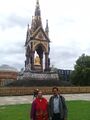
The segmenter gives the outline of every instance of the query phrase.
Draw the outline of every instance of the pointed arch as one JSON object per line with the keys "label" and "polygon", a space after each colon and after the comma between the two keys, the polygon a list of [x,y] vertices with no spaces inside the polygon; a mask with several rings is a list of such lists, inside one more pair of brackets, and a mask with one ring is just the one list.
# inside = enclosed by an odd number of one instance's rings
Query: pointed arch
{"label": "pointed arch", "polygon": [[35,46],[35,49],[36,51],[39,47],[41,51],[42,48],[43,52],[46,52],[47,50],[45,46],[42,44],[40,43]]}

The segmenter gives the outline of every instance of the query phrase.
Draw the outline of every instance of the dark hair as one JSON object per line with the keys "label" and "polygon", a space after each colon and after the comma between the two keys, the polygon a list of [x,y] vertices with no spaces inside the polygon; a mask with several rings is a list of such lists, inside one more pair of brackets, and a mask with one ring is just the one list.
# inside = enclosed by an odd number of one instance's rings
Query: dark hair
{"label": "dark hair", "polygon": [[52,91],[55,89],[58,91],[59,90],[58,87],[54,87],[53,86]]}
{"label": "dark hair", "polygon": [[34,89],[34,96],[35,98],[38,94],[39,90],[38,89]]}

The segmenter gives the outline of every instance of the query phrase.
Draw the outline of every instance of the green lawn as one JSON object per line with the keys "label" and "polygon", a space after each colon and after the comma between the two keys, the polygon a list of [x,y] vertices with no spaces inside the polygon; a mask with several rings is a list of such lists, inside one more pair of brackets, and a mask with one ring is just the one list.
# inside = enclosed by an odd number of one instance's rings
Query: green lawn
{"label": "green lawn", "polygon": [[90,101],[69,101],[68,103],[67,101],[68,109],[68,120],[90,120]]}
{"label": "green lawn", "polygon": [[[28,104],[22,104],[20,105],[13,105],[5,106],[7,105],[3,106],[0,106],[0,120],[31,120],[29,119],[30,105]],[[69,101],[67,102],[68,110],[68,120],[90,120],[90,101]]]}

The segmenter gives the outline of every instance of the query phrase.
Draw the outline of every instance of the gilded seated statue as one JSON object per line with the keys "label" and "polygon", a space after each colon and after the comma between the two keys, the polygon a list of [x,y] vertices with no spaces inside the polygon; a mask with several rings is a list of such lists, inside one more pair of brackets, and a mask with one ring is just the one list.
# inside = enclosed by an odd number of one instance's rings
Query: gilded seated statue
{"label": "gilded seated statue", "polygon": [[36,56],[34,61],[34,65],[40,65],[40,60],[39,56]]}

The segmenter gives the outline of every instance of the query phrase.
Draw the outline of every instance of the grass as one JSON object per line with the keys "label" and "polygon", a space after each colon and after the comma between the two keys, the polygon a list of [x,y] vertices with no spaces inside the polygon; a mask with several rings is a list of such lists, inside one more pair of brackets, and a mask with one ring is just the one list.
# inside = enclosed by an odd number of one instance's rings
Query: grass
{"label": "grass", "polygon": [[[0,120],[30,120],[29,116],[30,112],[30,109],[31,105],[29,104],[23,104],[19,105],[11,105],[7,106],[9,105],[0,106]],[[90,101],[67,101],[68,111],[68,120],[90,120]]]}
{"label": "grass", "polygon": [[90,101],[70,101],[67,103],[68,107],[68,116],[69,116],[68,120],[90,120]]}
{"label": "grass", "polygon": [[11,105],[7,106],[9,105],[4,106],[0,106],[0,120],[29,120],[29,116],[30,106],[29,104],[22,104],[20,105]]}

